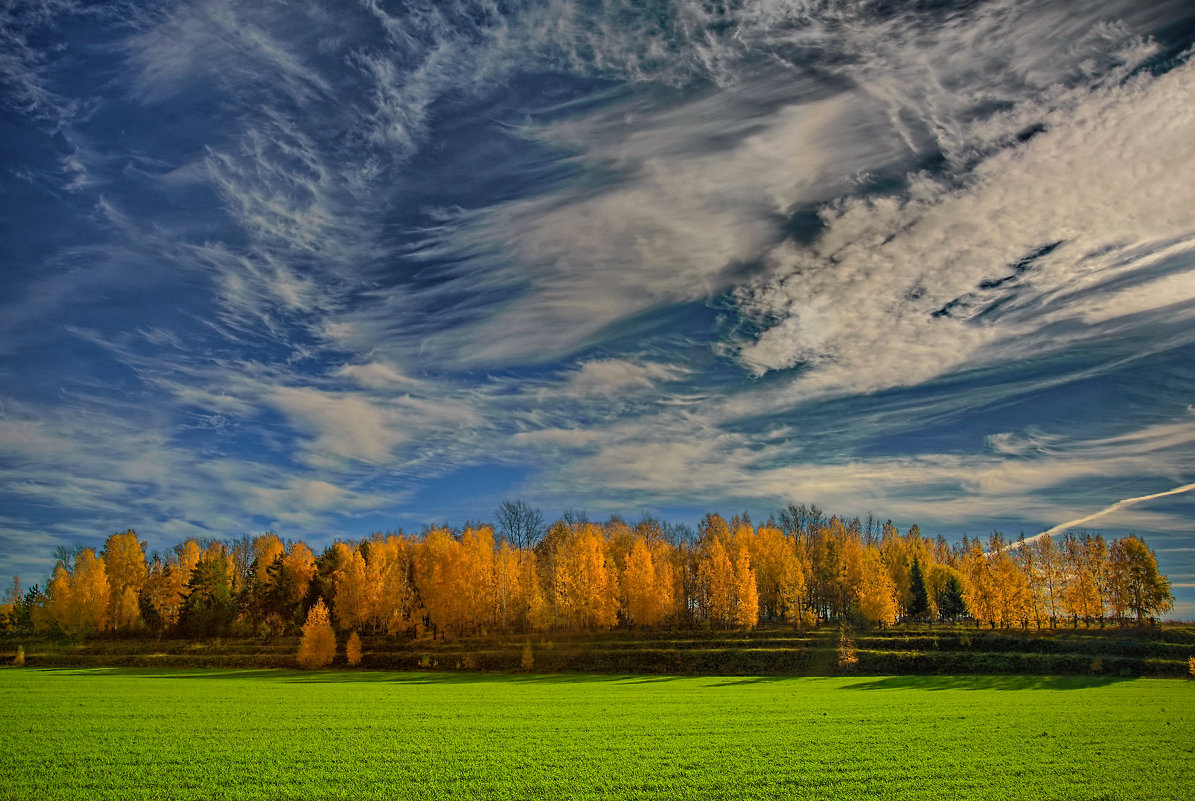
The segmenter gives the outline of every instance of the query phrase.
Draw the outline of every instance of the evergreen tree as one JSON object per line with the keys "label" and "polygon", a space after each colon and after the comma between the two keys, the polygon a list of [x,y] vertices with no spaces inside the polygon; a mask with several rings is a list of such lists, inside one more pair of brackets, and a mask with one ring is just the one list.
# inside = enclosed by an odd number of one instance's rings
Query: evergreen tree
{"label": "evergreen tree", "polygon": [[908,618],[915,620],[925,619],[929,611],[929,601],[923,573],[919,558],[915,557],[910,573],[910,584],[911,600],[907,609]]}
{"label": "evergreen tree", "polygon": [[196,565],[187,584],[189,591],[179,613],[179,626],[187,634],[194,637],[207,635],[221,636],[226,634],[238,610],[231,589],[227,563],[222,551],[213,550],[204,553]]}
{"label": "evergreen tree", "polygon": [[955,621],[960,617],[965,616],[969,611],[965,600],[963,586],[956,575],[950,574],[947,579],[940,594],[936,599],[940,616]]}

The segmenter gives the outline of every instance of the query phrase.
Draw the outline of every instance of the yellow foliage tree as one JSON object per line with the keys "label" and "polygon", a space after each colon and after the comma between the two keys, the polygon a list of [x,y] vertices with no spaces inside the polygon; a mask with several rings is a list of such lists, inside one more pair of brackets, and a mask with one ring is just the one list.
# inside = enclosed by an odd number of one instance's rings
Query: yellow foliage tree
{"label": "yellow foliage tree", "polygon": [[470,614],[470,595],[468,586],[466,555],[462,546],[447,529],[437,528],[426,532],[415,553],[415,584],[429,620],[437,628],[460,632],[468,625]]}
{"label": "yellow foliage tree", "polygon": [[325,666],[331,663],[335,657],[336,647],[335,635],[326,606],[321,597],[310,609],[302,629],[302,638],[296,659],[301,667],[313,669]]}
{"label": "yellow foliage tree", "polygon": [[735,595],[734,567],[719,537],[710,537],[703,542],[697,568],[699,595],[699,605],[704,613],[705,618],[713,624],[722,625],[730,625]]}
{"label": "yellow foliage tree", "polygon": [[148,568],[145,557],[144,544],[139,541],[134,531],[130,529],[123,533],[115,533],[107,538],[102,555],[109,584],[108,621],[110,628],[119,631],[132,629],[141,624],[138,596],[148,577]]}
{"label": "yellow foliage tree", "polygon": [[414,547],[411,539],[393,535],[383,536],[379,534],[370,539],[366,545],[367,551],[366,559],[368,592],[372,605],[369,617],[375,627],[394,636],[409,626],[415,610],[415,590],[411,578]]}
{"label": "yellow foliage tree", "polygon": [[1159,573],[1154,552],[1138,537],[1131,535],[1114,541],[1110,549],[1109,583],[1111,605],[1117,616],[1123,619],[1130,613],[1134,614],[1139,623],[1149,616],[1166,612],[1174,606],[1169,579]]}
{"label": "yellow foliage tree", "polygon": [[316,569],[314,555],[308,546],[301,542],[293,542],[282,559],[282,569],[286,577],[290,592],[289,597],[282,600],[292,606],[298,606],[306,596]]}
{"label": "yellow foliage tree", "polygon": [[494,594],[494,541],[492,529],[487,525],[477,528],[467,527],[460,537],[463,578],[467,589],[464,612],[466,624],[475,630],[492,624],[496,617]]}
{"label": "yellow foliage tree", "polygon": [[739,551],[734,563],[734,595],[732,621],[737,628],[751,629],[757,624],[759,615],[759,598],[755,573],[751,566],[747,549],[743,547]]}
{"label": "yellow foliage tree", "polygon": [[617,578],[613,566],[607,559],[606,550],[600,528],[591,524],[584,524],[576,535],[566,540],[555,557],[557,607],[571,629],[609,628],[616,623],[618,604]]}
{"label": "yellow foliage tree", "polygon": [[182,605],[190,591],[189,584],[192,574],[202,555],[200,547],[194,539],[189,539],[174,548],[174,552],[164,561],[157,558],[150,564],[147,577],[142,592],[148,604],[157,615],[162,625],[167,627],[174,626],[178,621]]}
{"label": "yellow foliage tree", "polygon": [[85,548],[76,556],[73,574],[69,574],[59,562],[48,586],[49,604],[49,618],[66,634],[81,635],[104,630],[108,620],[109,585],[103,560],[96,556],[94,549]]}
{"label": "yellow foliage tree", "polygon": [[664,611],[661,607],[657,585],[657,575],[651,551],[642,539],[636,539],[626,559],[622,579],[622,590],[624,598],[626,617],[631,625],[648,626],[657,625],[663,617]]}
{"label": "yellow foliage tree", "polygon": [[351,548],[343,542],[336,542],[333,547],[339,554],[337,561],[339,567],[333,575],[333,604],[334,616],[339,627],[343,630],[356,629],[368,623],[372,617],[376,602],[376,594],[377,588],[369,579],[366,561],[359,549]]}
{"label": "yellow foliage tree", "polygon": [[896,621],[898,613],[896,598],[897,588],[879,550],[865,545],[857,539],[847,539],[843,552],[845,570],[845,584],[850,594],[850,607],[866,622],[873,625],[890,625]]}

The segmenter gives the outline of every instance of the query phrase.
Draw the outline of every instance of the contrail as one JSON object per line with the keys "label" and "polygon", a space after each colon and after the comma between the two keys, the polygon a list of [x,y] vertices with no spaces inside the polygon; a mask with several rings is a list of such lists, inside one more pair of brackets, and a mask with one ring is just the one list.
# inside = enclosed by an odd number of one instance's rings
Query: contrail
{"label": "contrail", "polygon": [[[1121,500],[1095,513],[1058,525],[1024,540],[1024,544],[1029,544],[1047,535],[1052,535],[1057,532],[1075,527],[1137,503],[1159,498],[1183,493],[1195,490],[1195,483],[1190,483],[1167,491],[1136,497]],[[1011,543],[1011,547],[1019,547],[1021,540]]]}

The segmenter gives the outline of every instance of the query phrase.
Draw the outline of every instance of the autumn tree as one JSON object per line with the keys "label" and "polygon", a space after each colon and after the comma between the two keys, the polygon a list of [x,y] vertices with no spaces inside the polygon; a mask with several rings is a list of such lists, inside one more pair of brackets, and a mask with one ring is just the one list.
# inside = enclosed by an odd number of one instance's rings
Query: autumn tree
{"label": "autumn tree", "polygon": [[1039,584],[1039,601],[1042,611],[1049,621],[1051,628],[1055,627],[1063,609],[1063,600],[1065,596],[1065,574],[1062,567],[1061,556],[1052,536],[1047,533],[1040,536],[1033,544],[1035,573]]}
{"label": "autumn tree", "polygon": [[555,572],[556,605],[560,616],[571,629],[597,629],[613,627],[617,621],[618,597],[617,573],[612,559],[608,559],[604,540],[600,528],[592,524],[584,524],[579,531],[564,540],[556,555],[554,566]]}
{"label": "autumn tree", "polygon": [[536,567],[536,553],[512,547],[508,541],[503,539],[494,558],[492,584],[495,622],[500,630],[507,631],[516,629],[525,631],[531,628],[542,627],[545,603],[540,590]]}
{"label": "autumn tree", "polygon": [[140,609],[143,620],[154,630],[174,627],[178,622],[182,607],[189,592],[191,576],[202,555],[202,550],[195,539],[186,539],[164,557],[156,555],[150,564],[140,595]]}
{"label": "autumn tree", "polygon": [[965,579],[965,602],[977,625],[987,622],[993,629],[1001,618],[999,593],[996,584],[996,578],[991,561],[985,553],[979,540],[975,539],[970,542],[963,561],[963,568]]}
{"label": "autumn tree", "polygon": [[371,603],[368,619],[376,629],[394,636],[412,625],[416,613],[417,600],[413,580],[413,555],[415,547],[411,538],[392,534],[375,534],[362,547],[366,562],[366,577]]}
{"label": "autumn tree", "polygon": [[1088,626],[1092,620],[1102,620],[1104,613],[1104,593],[1107,558],[1107,548],[1102,537],[1097,538],[1087,534],[1080,536],[1069,533],[1063,539],[1062,556],[1064,569],[1067,575],[1067,583],[1064,595],[1064,606],[1068,614],[1076,624],[1080,619]]}
{"label": "autumn tree", "polygon": [[463,562],[462,569],[466,588],[465,609],[466,624],[476,630],[492,625],[495,619],[494,586],[494,541],[492,528],[484,526],[468,527],[461,533],[460,542]]}
{"label": "autumn tree", "polygon": [[250,548],[252,556],[245,585],[242,592],[245,598],[244,604],[249,611],[249,618],[257,623],[264,623],[267,616],[274,615],[273,622],[280,625],[280,620],[276,613],[271,612],[270,603],[273,592],[274,579],[270,573],[270,569],[285,552],[285,546],[279,537],[271,531],[253,538]]}
{"label": "autumn tree", "polygon": [[1155,554],[1139,537],[1132,535],[1114,541],[1110,549],[1109,582],[1109,593],[1112,607],[1118,618],[1125,619],[1128,613],[1134,614],[1139,625],[1147,617],[1164,613],[1173,607],[1173,599],[1168,578],[1159,573]]}
{"label": "autumn tree", "polygon": [[659,602],[655,564],[650,550],[642,539],[637,539],[626,558],[622,578],[622,587],[626,617],[629,624],[641,626],[656,626],[663,617],[665,611]]}
{"label": "autumn tree", "polygon": [[717,535],[706,537],[701,546],[701,554],[697,567],[699,594],[699,608],[704,618],[712,623],[725,626],[730,625],[735,595],[734,566],[726,552],[723,542]]}
{"label": "autumn tree", "polygon": [[1028,599],[1028,615],[1031,622],[1040,630],[1047,619],[1045,599],[1045,584],[1043,571],[1038,563],[1037,552],[1025,539],[1023,532],[1017,543],[1015,557],[1019,568],[1026,578],[1029,590]]}
{"label": "autumn tree", "polygon": [[438,629],[459,632],[467,625],[469,617],[468,610],[469,589],[467,585],[466,556],[461,545],[446,528],[433,528],[424,534],[415,553],[415,583],[429,622]]}
{"label": "autumn tree", "polygon": [[375,602],[376,587],[370,582],[365,559],[360,550],[342,542],[335,542],[332,548],[341,552],[338,561],[339,567],[333,577],[334,596],[333,603],[334,617],[340,630],[352,630],[365,625],[370,621]]}
{"label": "autumn tree", "polygon": [[740,547],[735,559],[733,569],[733,606],[731,620],[736,627],[743,629],[751,629],[757,624],[759,616],[759,599],[756,576],[750,564],[749,553],[746,547]]}
{"label": "autumn tree", "polygon": [[268,580],[265,601],[267,609],[279,618],[283,626],[290,627],[302,619],[304,601],[316,572],[316,564],[314,554],[306,544],[301,542],[290,542],[284,552],[275,558],[267,569]]}
{"label": "autumn tree", "polygon": [[881,531],[881,541],[879,549],[879,555],[891,579],[898,617],[908,616],[911,599],[911,577],[910,566],[915,556],[910,552],[906,539],[900,536],[899,532],[890,520],[883,524]]}
{"label": "autumn tree", "polygon": [[96,556],[93,548],[82,548],[73,560],[73,571],[69,573],[61,562],[56,566],[53,577],[48,586],[48,617],[64,634],[83,635],[106,628],[108,619],[109,584],[103,560]]}
{"label": "autumn tree", "polygon": [[845,607],[850,614],[871,625],[888,626],[897,620],[896,587],[878,549],[866,546],[857,538],[849,537],[843,543],[844,573],[841,593],[845,596]]}
{"label": "autumn tree", "polygon": [[138,539],[134,531],[130,529],[123,533],[115,533],[107,538],[102,554],[109,585],[109,595],[107,608],[108,624],[113,630],[122,631],[133,629],[141,623],[139,598],[140,592],[148,577],[148,568],[145,556],[145,546]]}
{"label": "autumn tree", "polygon": [[302,629],[302,637],[297,656],[297,660],[300,666],[309,669],[315,669],[329,664],[334,660],[336,649],[336,640],[327,608],[321,598],[310,609]]}

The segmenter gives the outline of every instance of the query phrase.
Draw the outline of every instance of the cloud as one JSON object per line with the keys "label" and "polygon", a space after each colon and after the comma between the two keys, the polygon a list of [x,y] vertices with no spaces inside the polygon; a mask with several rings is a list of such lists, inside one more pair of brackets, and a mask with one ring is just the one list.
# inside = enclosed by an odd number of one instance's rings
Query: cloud
{"label": "cloud", "polygon": [[514,201],[456,219],[418,252],[422,259],[466,258],[449,289],[459,286],[515,295],[467,327],[438,337],[430,343],[446,356],[467,364],[538,362],[566,355],[598,340],[616,323],[672,304],[709,299],[733,283],[748,263],[762,255],[780,239],[791,213],[825,200],[847,187],[856,173],[889,167],[908,155],[902,144],[870,120],[864,99],[849,92],[822,99],[782,103],[782,90],[799,94],[783,74],[761,77],[756,96],[740,99],[716,94],[652,110],[642,99],[540,129],[526,127],[521,135],[576,152],[572,162],[594,178],[540,197]]}
{"label": "cloud", "polygon": [[309,388],[278,388],[269,400],[301,428],[315,437],[306,447],[310,459],[317,463],[324,463],[328,456],[379,463],[388,462],[394,448],[407,438],[400,429],[400,422],[392,413],[358,397],[341,393],[331,393]]}
{"label": "cloud", "polygon": [[409,376],[400,371],[394,364],[386,361],[374,361],[365,363],[344,365],[336,371],[336,375],[346,378],[363,387],[374,390],[416,389],[427,385],[424,381]]}
{"label": "cloud", "polygon": [[555,390],[540,390],[539,395],[541,399],[550,394],[572,399],[613,398],[638,391],[650,389],[659,383],[675,381],[689,373],[685,367],[648,362],[639,363],[622,359],[598,359],[584,362],[570,374],[564,384]]}
{"label": "cloud", "polygon": [[[855,198],[825,208],[823,234],[809,247],[787,246],[771,254],[771,275],[738,291],[741,310],[764,325],[761,334],[738,345],[738,359],[756,374],[802,365],[795,384],[803,392],[861,392],[920,383],[959,368],[981,366],[1074,346],[1102,335],[1109,325],[1153,327],[1150,319],[1131,316],[1165,308],[1174,322],[1193,313],[1195,228],[1180,210],[1195,202],[1191,187],[1171,166],[1195,157],[1195,118],[1185,100],[1195,92],[1195,68],[1188,63],[1156,78],[1148,73],[1094,93],[1075,109],[1047,115],[1049,129],[1020,146],[991,154],[957,187],[926,177],[914,178],[907,197]],[[1169,275],[1150,274],[1161,263]]]}
{"label": "cloud", "polygon": [[285,9],[220,0],[207,0],[176,7],[161,20],[130,38],[127,43],[137,75],[139,89],[147,100],[158,101],[194,86],[200,80],[216,81],[231,89],[268,82],[272,90],[282,89],[294,101],[304,102],[333,91],[324,78],[303,60],[297,43],[319,35],[320,27],[333,21],[330,16],[320,13],[317,4]]}

